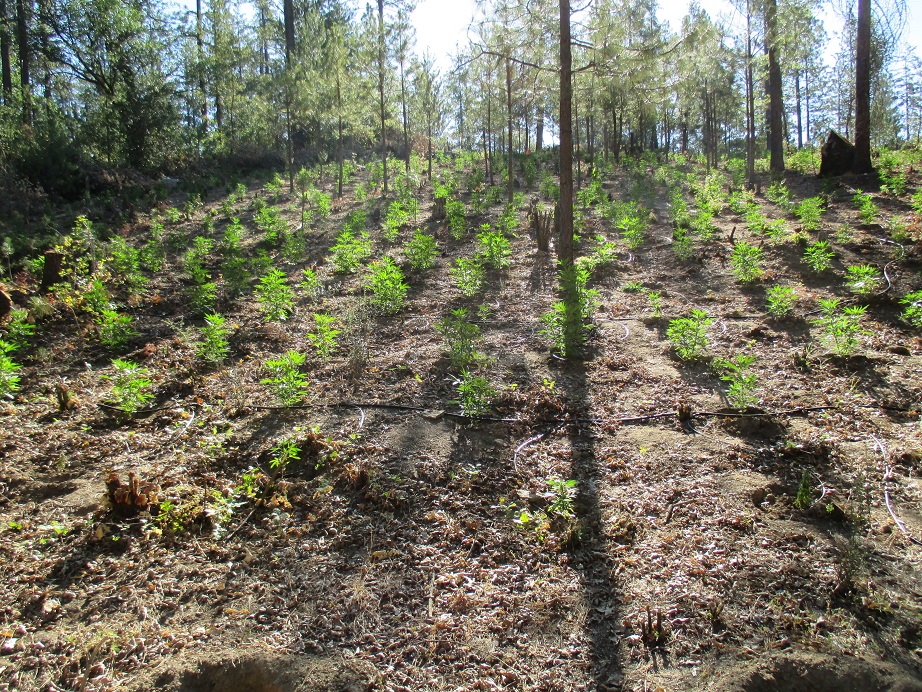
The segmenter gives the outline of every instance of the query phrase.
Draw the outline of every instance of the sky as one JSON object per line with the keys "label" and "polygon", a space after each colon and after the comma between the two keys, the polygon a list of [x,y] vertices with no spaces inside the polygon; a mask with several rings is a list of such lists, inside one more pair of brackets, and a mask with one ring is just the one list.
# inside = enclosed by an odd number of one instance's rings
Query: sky
{"label": "sky", "polygon": [[[467,45],[467,29],[475,9],[475,0],[420,0],[413,14],[413,20],[417,30],[417,49],[421,53],[428,49],[436,60],[440,68],[445,71],[450,68],[449,54],[457,52],[457,47]],[[908,17],[903,32],[903,40],[914,47],[916,54],[922,57],[922,0],[906,0]],[[668,19],[674,31],[678,30],[682,18],[687,12],[689,0],[659,0],[659,17]],[[732,9],[728,0],[699,0],[699,4],[715,19],[725,15],[731,17]],[[827,3],[824,19],[828,36],[835,41],[835,33],[841,28],[842,22]],[[830,54],[835,52],[834,47]]]}

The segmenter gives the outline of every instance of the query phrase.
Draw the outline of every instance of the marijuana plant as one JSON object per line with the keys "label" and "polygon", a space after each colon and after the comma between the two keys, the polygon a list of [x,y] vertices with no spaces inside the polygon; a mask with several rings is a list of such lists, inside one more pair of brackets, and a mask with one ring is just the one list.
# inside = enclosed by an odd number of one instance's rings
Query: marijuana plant
{"label": "marijuana plant", "polygon": [[683,360],[691,360],[701,357],[709,346],[706,330],[713,320],[707,317],[707,313],[703,310],[693,309],[688,317],[671,320],[667,329],[667,338],[672,342],[678,356]]}
{"label": "marijuana plant", "polygon": [[305,355],[290,349],[286,354],[276,359],[267,359],[263,365],[272,372],[272,376],[261,380],[261,384],[268,384],[272,386],[277,397],[285,406],[297,404],[303,397],[309,383],[306,377],[299,369],[305,360]]}
{"label": "marijuana plant", "polygon": [[260,284],[257,290],[257,295],[264,317],[270,321],[287,319],[293,311],[294,294],[288,283],[285,273],[277,269],[273,269],[260,279]]}

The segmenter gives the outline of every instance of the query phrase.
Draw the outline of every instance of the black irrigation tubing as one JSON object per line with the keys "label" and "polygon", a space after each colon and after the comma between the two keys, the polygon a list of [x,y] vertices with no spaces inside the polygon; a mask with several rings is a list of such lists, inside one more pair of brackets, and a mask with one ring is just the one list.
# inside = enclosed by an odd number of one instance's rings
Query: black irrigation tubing
{"label": "black irrigation tubing", "polygon": [[[419,413],[430,413],[436,416],[479,422],[512,423],[526,424],[532,427],[545,425],[576,424],[631,424],[675,416],[684,419],[677,410],[665,411],[642,415],[611,418],[598,417],[586,418],[575,417],[555,418],[548,418],[532,421],[526,419],[471,415],[437,408],[387,403],[370,403],[346,401],[326,404],[310,404],[279,406],[250,406],[242,407],[257,411],[311,410],[325,408],[379,409],[403,411]],[[890,406],[876,403],[850,406],[829,405],[806,407],[799,407],[777,411],[736,412],[732,411],[693,411],[686,414],[687,419],[712,417],[717,418],[753,418],[776,417],[826,411],[843,411],[857,409],[875,409],[900,412],[912,412],[918,409]],[[139,416],[176,407],[175,406],[138,410],[134,415]],[[105,404],[97,404],[101,407],[120,410]],[[185,405],[188,406],[201,406],[200,402]]]}

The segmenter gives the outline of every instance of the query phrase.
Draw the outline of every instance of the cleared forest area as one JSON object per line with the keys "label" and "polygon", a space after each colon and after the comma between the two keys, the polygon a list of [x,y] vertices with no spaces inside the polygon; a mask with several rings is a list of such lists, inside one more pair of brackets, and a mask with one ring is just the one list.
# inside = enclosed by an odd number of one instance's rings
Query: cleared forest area
{"label": "cleared forest area", "polygon": [[[0,539],[6,559],[0,684],[8,689],[142,690],[447,689],[920,689],[920,616],[922,307],[919,163],[914,152],[883,152],[879,175],[821,180],[805,173],[758,174],[759,190],[747,191],[741,161],[714,169],[698,158],[645,156],[587,170],[575,204],[577,312],[560,300],[556,262],[534,237],[558,192],[551,152],[514,157],[514,195],[488,184],[482,155],[438,152],[431,182],[415,155],[383,198],[381,162],[347,165],[343,199],[329,169],[302,170],[293,195],[281,175],[245,178],[212,189],[161,189],[162,201],[119,227],[104,223],[104,206],[81,217],[44,260],[25,264],[8,286],[15,305],[3,329]],[[53,254],[62,262],[51,291],[39,291]]]}

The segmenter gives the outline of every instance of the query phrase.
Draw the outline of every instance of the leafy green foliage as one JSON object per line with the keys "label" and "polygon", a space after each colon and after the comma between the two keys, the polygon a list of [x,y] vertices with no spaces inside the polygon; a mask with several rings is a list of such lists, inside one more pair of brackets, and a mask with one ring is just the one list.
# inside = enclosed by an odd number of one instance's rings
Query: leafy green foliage
{"label": "leafy green foliage", "polygon": [[720,378],[730,383],[727,394],[728,400],[733,407],[742,410],[756,403],[758,399],[754,393],[758,383],[757,376],[749,371],[755,360],[755,355],[741,353],[730,359],[715,358],[714,365],[717,369],[726,372]]}
{"label": "leafy green foliage", "polygon": [[828,241],[818,241],[806,247],[803,260],[814,272],[821,272],[829,268],[834,255],[831,249]]}
{"label": "leafy green foliage", "polygon": [[261,278],[256,292],[261,309],[265,318],[271,321],[288,319],[293,310],[294,294],[288,283],[285,273],[277,269],[273,269]]}
{"label": "leafy green foliage", "polygon": [[871,195],[858,190],[852,197],[852,201],[858,210],[862,221],[866,224],[874,223],[879,214],[879,210]]}
{"label": "leafy green foliage", "polygon": [[330,358],[333,350],[336,346],[336,336],[342,331],[334,328],[335,318],[331,315],[319,313],[314,313],[315,328],[313,332],[306,334],[307,338],[314,347],[318,356],[321,360],[326,361]]}
{"label": "leafy green foliage", "polygon": [[13,308],[11,312],[5,328],[5,341],[15,348],[22,348],[28,346],[29,342],[33,337],[35,330],[35,325],[30,319],[29,312],[25,310]]}
{"label": "leafy green foliage", "polygon": [[467,230],[467,224],[464,203],[458,199],[448,199],[446,202],[445,212],[450,234],[453,239],[459,241],[463,238]]}
{"label": "leafy green foliage", "polygon": [[134,414],[153,398],[153,394],[147,391],[153,383],[147,378],[148,370],[139,365],[123,359],[115,359],[111,362],[115,371],[115,375],[103,377],[112,381],[112,400],[115,407],[128,415]]}
{"label": "leafy green foliage", "polygon": [[194,284],[186,289],[185,294],[189,304],[192,313],[196,315],[204,315],[214,310],[215,305],[217,298],[217,286],[213,281],[200,284]]}
{"label": "leafy green foliage", "polygon": [[735,243],[731,256],[731,263],[734,273],[739,281],[743,283],[751,283],[758,279],[762,274],[761,266],[762,254],[762,249],[743,241]]}
{"label": "leafy green foliage", "polygon": [[459,398],[459,403],[464,414],[470,416],[481,416],[489,410],[492,400],[496,396],[497,391],[486,377],[475,375],[466,369],[462,371],[460,379],[457,384],[457,390]]}
{"label": "leafy green foliage", "polygon": [[553,304],[552,309],[540,318],[545,327],[538,332],[553,342],[555,348],[565,357],[572,357],[584,343],[591,327],[590,322],[597,306],[598,291],[587,287],[589,273],[586,268],[575,265],[560,270],[560,282],[564,299]]}
{"label": "leafy green foliage", "polygon": [[782,180],[774,183],[766,190],[765,197],[770,201],[781,207],[786,211],[790,209],[791,203],[791,197],[790,192],[786,185]]}
{"label": "leafy green foliage", "polygon": [[208,362],[215,363],[222,362],[227,356],[229,352],[229,346],[226,336],[228,331],[225,327],[226,318],[219,314],[215,313],[205,316],[206,325],[201,329],[201,339],[198,343],[196,352],[197,356]]}
{"label": "leafy green foliage", "polygon": [[140,252],[120,236],[116,236],[109,242],[109,264],[114,276],[135,292],[143,291],[149,281],[141,272]]}
{"label": "leafy green foliage", "polygon": [[794,213],[800,222],[804,231],[811,232],[818,230],[820,226],[821,216],[824,210],[824,202],[822,197],[812,197],[804,200],[794,208]]}
{"label": "leafy green foliage", "polygon": [[449,270],[463,296],[471,297],[475,295],[480,289],[482,285],[484,276],[484,269],[481,261],[479,257],[470,258],[460,257],[456,259],[456,265]]}
{"label": "leafy green foliage", "polygon": [[491,231],[489,224],[483,224],[481,232],[478,235],[479,253],[486,265],[497,269],[509,266],[509,259],[511,252],[511,247],[508,239],[499,230]]}
{"label": "leafy green foliage", "polygon": [[397,241],[399,232],[404,228],[408,226],[410,221],[410,215],[408,211],[400,200],[395,200],[390,203],[385,220],[382,234],[385,240],[392,243]]}
{"label": "leafy green foliage", "polygon": [[874,292],[878,287],[881,280],[879,271],[875,268],[869,265],[857,265],[847,267],[846,272],[846,282],[850,290],[858,295],[868,295]]}
{"label": "leafy green foliage", "polygon": [[129,315],[123,315],[114,310],[108,309],[103,309],[97,319],[100,341],[109,349],[116,349],[123,348],[127,343],[129,339],[138,335],[131,326],[133,318]]}
{"label": "leafy green foliage", "polygon": [[294,350],[289,350],[286,354],[276,359],[267,359],[263,364],[273,375],[260,381],[261,383],[271,385],[277,398],[283,405],[288,406],[296,404],[301,401],[309,384],[306,377],[299,369],[305,360],[305,355]]}
{"label": "leafy green foliage", "polygon": [[794,502],[795,507],[801,510],[806,510],[811,504],[812,489],[809,471],[804,470]]}
{"label": "leafy green foliage", "polygon": [[667,337],[672,343],[679,358],[683,360],[691,360],[701,357],[709,346],[706,330],[713,320],[707,317],[707,313],[703,310],[693,309],[689,317],[672,319],[667,329]]}
{"label": "leafy green foliage", "polygon": [[435,239],[430,235],[425,233],[420,229],[416,229],[412,238],[407,243],[403,251],[410,264],[414,269],[421,270],[431,268],[434,264],[434,259],[438,249]]}
{"label": "leafy green foliage", "polygon": [[454,310],[438,324],[437,330],[441,333],[453,367],[463,368],[474,362],[478,357],[476,346],[480,335],[480,328],[475,324],[467,320],[467,311],[464,307]]}
{"label": "leafy green foliage", "polygon": [[836,298],[820,300],[822,316],[814,322],[821,328],[824,335],[831,344],[833,352],[840,356],[850,356],[860,344],[860,336],[869,333],[861,327],[861,320],[868,306],[850,306],[840,310],[840,300]]}
{"label": "leafy green foliage", "polygon": [[357,238],[351,230],[345,230],[338,236],[336,244],[331,248],[333,265],[338,273],[354,273],[372,253],[372,248],[368,233],[363,230]]}
{"label": "leafy green foliage", "polygon": [[637,250],[644,242],[649,218],[640,213],[625,216],[619,223],[618,227],[621,231],[621,235],[630,250]]}
{"label": "leafy green foliage", "polygon": [[408,286],[404,281],[403,273],[390,257],[385,258],[371,265],[371,274],[367,288],[372,294],[371,303],[381,314],[390,315],[399,312],[403,307],[408,290]]}
{"label": "leafy green foliage", "polygon": [[769,288],[766,293],[767,309],[768,313],[771,317],[778,318],[785,316],[791,312],[798,299],[794,289],[788,286],[783,286],[777,285]]}
{"label": "leafy green foliage", "polygon": [[906,307],[901,316],[905,320],[914,327],[918,328],[922,328],[922,289],[908,294],[899,302]]}
{"label": "leafy green foliage", "polygon": [[0,397],[8,397],[13,393],[19,389],[20,378],[17,373],[21,370],[21,366],[13,361],[10,354],[17,349],[16,345],[0,340]]}

